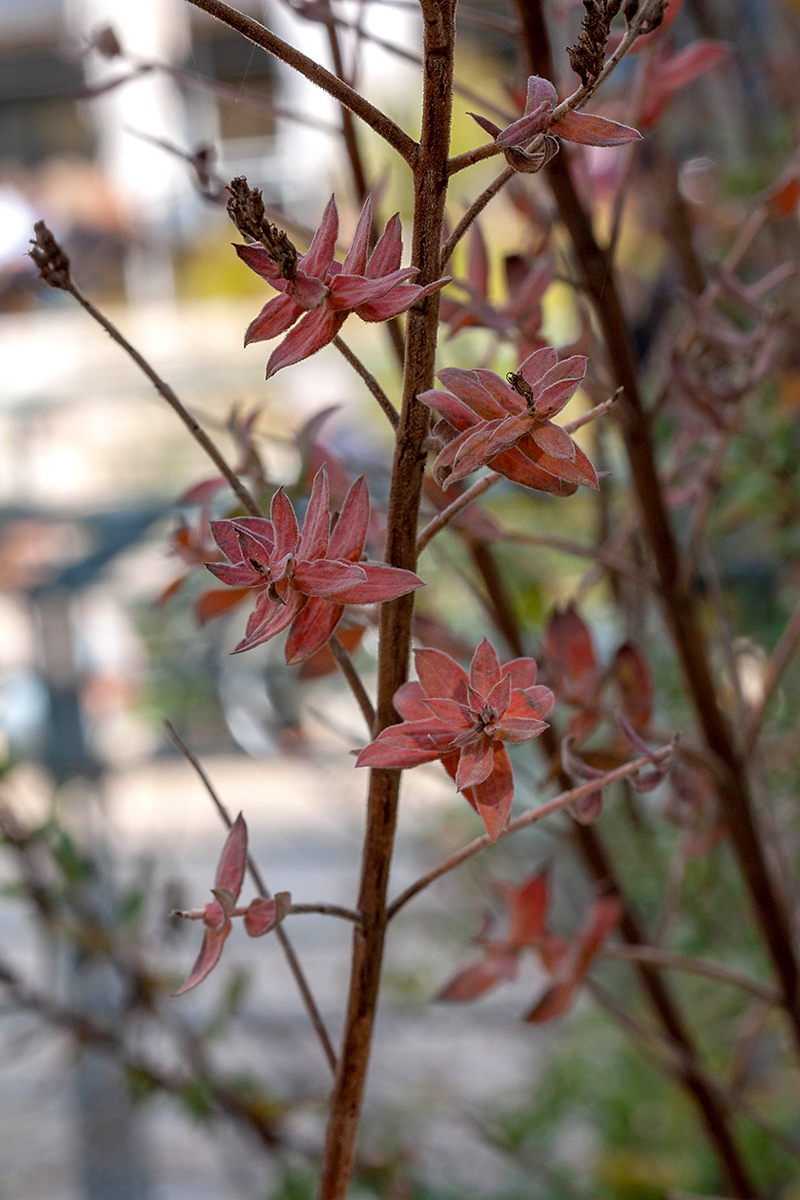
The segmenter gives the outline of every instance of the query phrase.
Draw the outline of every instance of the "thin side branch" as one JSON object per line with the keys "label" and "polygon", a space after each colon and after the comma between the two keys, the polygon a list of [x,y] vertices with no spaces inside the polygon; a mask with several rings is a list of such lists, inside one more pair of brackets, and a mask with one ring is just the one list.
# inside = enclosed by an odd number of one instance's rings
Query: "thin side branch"
{"label": "thin side branch", "polygon": [[383,112],[334,74],[288,43],[254,19],[220,0],[187,0],[190,4],[214,17],[249,40],[267,51],[332,96],[362,120],[396,150],[409,165],[414,166],[418,155],[418,144]]}
{"label": "thin side branch", "polygon": [[502,189],[515,173],[512,167],[506,167],[495,179],[476,199],[465,212],[452,234],[442,245],[439,273],[442,274],[456,246],[463,237],[473,222],[488,204]]}
{"label": "thin side branch", "polygon": [[[331,1070],[335,1073],[337,1068],[337,1058],[325,1026],[293,946],[281,923],[275,927],[275,934],[280,944],[299,990],[310,1020],[316,1032]],[[170,723],[166,720],[165,725],[172,740],[198,775],[226,827],[230,829],[233,823],[231,816],[212,784],[200,762]],[[248,870],[256,889],[263,898],[269,899],[271,895],[252,856],[248,854]]]}
{"label": "thin side branch", "polygon": [[335,633],[330,640],[329,645],[339,668],[347,683],[363,715],[368,728],[371,734],[375,721],[375,711],[365,687],[353,664],[347,651]]}
{"label": "thin side branch", "polygon": [[372,374],[338,334],[333,338],[333,343],[345,359],[355,370],[364,382],[391,424],[393,429],[397,429],[399,422],[399,415],[381,386]]}
{"label": "thin side branch", "polygon": [[524,813],[510,822],[498,835],[494,842],[487,834],[477,838],[441,862],[410,886],[390,904],[387,910],[387,916],[390,920],[407,902],[437,879],[460,865],[481,851],[579,800],[585,796],[602,789],[641,770],[667,759],[674,751],[671,745],[657,750],[650,756],[644,756],[625,764],[601,777],[564,792],[537,808]]}
{"label": "thin side branch", "polygon": [[362,922],[362,916],[358,911],[334,904],[324,903],[304,903],[296,904],[292,903],[288,911],[288,915],[319,914],[343,919],[358,924]]}
{"label": "thin side branch", "polygon": [[711,960],[673,952],[662,948],[642,945],[643,946],[606,946],[602,953],[604,957],[622,961],[645,962],[664,967],[685,971],[722,982],[749,992],[772,1005],[781,1005],[781,997],[778,989],[767,984],[762,984],[746,975]]}
{"label": "thin side branch", "polygon": [[450,504],[433,518],[418,536],[417,543],[417,551],[418,555],[427,546],[434,536],[444,528],[465,508],[495,485],[503,477],[497,473],[490,473],[473,484]]}

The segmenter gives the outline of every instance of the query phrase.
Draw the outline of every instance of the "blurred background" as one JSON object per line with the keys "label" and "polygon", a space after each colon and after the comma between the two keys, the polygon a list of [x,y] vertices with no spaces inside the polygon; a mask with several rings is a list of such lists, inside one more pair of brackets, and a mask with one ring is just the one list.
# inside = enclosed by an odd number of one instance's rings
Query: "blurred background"
{"label": "blurred background", "polygon": [[[164,730],[168,719],[201,759],[231,814],[245,810],[253,850],[270,887],[302,900],[355,904],[364,786],[349,753],[365,741],[358,711],[326,661],[301,672],[287,667],[275,642],[232,658],[244,611],[201,622],[205,521],[231,501],[203,484],[212,474],[199,449],[134,366],[68,295],[43,288],[26,253],[34,221],[44,217],[69,252],[77,285],[113,319],[235,461],[260,469],[266,492],[282,483],[299,499],[322,457],[353,478],[365,471],[378,509],[387,494],[391,444],[384,418],[332,346],[266,383],[264,346],[241,347],[243,330],[269,296],[233,253],[222,184],[239,174],[259,189],[300,246],[335,190],[346,248],[360,208],[340,147],[338,106],[254,46],[177,0],[0,0],[0,800],[5,838],[0,905],[0,963],[40,998],[10,990],[0,1018],[0,1199],[18,1200],[165,1200],[307,1196],[323,1119],[328,1070],[274,938],[251,944],[237,930],[214,977],[186,999],[168,997],[197,954],[199,928],[170,921],[171,908],[204,905],[225,832],[200,780]],[[547,860],[558,863],[556,907],[574,926],[590,891],[568,860],[560,827],[531,835],[427,894],[398,924],[390,948],[366,1122],[359,1194],[389,1196],[666,1197],[688,1160],[700,1184],[711,1169],[682,1106],[582,1003],[566,1025],[531,1030],[517,1016],[544,977],[531,962],[516,983],[478,1005],[455,1009],[428,1003],[464,957],[492,878],[519,878]],[[791,0],[686,0],[672,32],[679,48],[701,35],[729,46],[727,64],[677,96],[660,136],[698,221],[700,249],[714,258],[797,141],[799,7]],[[419,116],[418,13],[402,0],[336,6],[359,33],[345,44],[362,90],[412,132]],[[621,226],[618,255],[643,361],[657,342],[666,298],[678,287],[659,203],[660,159],[645,156]],[[393,892],[480,828],[434,765],[408,775]],[[477,639],[486,622],[473,567],[456,537],[428,557],[419,638],[457,653]],[[472,0],[461,14],[458,75],[491,101],[508,106],[505,84],[520,83],[513,15],[499,0]],[[586,565],[558,551],[507,547],[500,560],[534,645],[550,609],[582,587]],[[349,926],[325,916],[293,918],[290,931],[335,1041],[346,993]],[[741,546],[728,558],[742,604],[755,587],[765,644],[781,621],[784,578],[770,549]],[[331,45],[314,3],[241,6],[327,64]],[[520,197],[490,209],[484,226],[499,294],[503,255],[536,250]],[[569,538],[593,539],[598,514],[584,495],[562,504],[526,495],[526,520]],[[394,160],[364,132],[362,151],[384,220],[399,207],[408,233],[410,200]],[[541,334],[560,347],[580,333],[570,290],[556,272],[543,291]],[[395,397],[398,376],[384,328],[349,322],[346,339]],[[620,641],[607,590],[590,579],[585,589],[601,656]],[[595,151],[587,166],[607,226],[618,151]],[[443,343],[442,365],[492,359],[486,329]],[[582,1107],[565,1103],[588,1039],[601,1066]],[[369,616],[351,633],[365,677],[371,682],[377,636]],[[492,161],[456,179],[453,216],[494,174]],[[125,1054],[109,1054],[96,1030],[77,1028],[67,1009],[106,1029],[124,1024]],[[563,46],[580,24],[580,7],[563,0],[550,7]],[[454,152],[477,145],[466,98],[456,101]],[[794,553],[798,493],[791,477],[779,552]],[[540,794],[542,764],[520,759],[520,805]],[[784,417],[800,406],[797,363],[780,377]],[[512,485],[497,490],[492,513],[513,522],[520,502]],[[661,717],[675,722],[674,667],[655,656],[672,697]],[[624,67],[611,92],[611,112],[631,80]],[[789,1170],[781,1174],[782,1200],[800,1197]],[[675,1180],[669,1163],[676,1138],[686,1147]],[[656,1133],[647,1109],[670,1115]],[[498,358],[505,370],[517,363],[509,347]],[[604,450],[622,471],[613,436]],[[135,1064],[160,1062],[161,1079]],[[529,192],[548,216],[537,180]],[[506,1114],[502,1131],[485,1114]]]}

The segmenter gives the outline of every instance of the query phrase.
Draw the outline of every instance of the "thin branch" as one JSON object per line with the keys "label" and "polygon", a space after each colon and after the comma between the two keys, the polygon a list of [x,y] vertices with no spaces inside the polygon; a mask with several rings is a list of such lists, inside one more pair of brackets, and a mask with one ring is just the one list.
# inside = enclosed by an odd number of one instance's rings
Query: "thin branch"
{"label": "thin branch", "polygon": [[353,664],[347,651],[335,633],[328,643],[339,668],[347,683],[361,711],[370,732],[372,732],[375,720],[375,711],[365,687]]}
{"label": "thin branch", "polygon": [[[275,927],[275,934],[284,953],[310,1019],[319,1039],[332,1072],[337,1072],[337,1058],[322,1018],[291,942],[281,923]],[[170,722],[166,720],[165,725],[172,740],[198,775],[226,827],[231,829],[233,822],[231,817],[198,759],[178,734]],[[263,898],[269,899],[271,895],[252,856],[248,855],[248,869],[256,889]]]}
{"label": "thin branch", "polygon": [[757,741],[762,728],[768,707],[786,670],[800,645],[800,603],[799,601],[776,647],[766,665],[764,676],[764,693],[759,707],[752,715],[744,736],[744,751],[748,757]]}
{"label": "thin branch", "polygon": [[624,961],[645,962],[664,967],[685,971],[722,982],[749,992],[772,1005],[780,1005],[782,1001],[777,988],[767,984],[762,984],[746,975],[725,966],[712,960],[676,953],[656,946],[606,946],[602,953],[603,957]]}
{"label": "thin branch", "polygon": [[465,212],[452,234],[442,245],[439,273],[442,274],[456,246],[474,221],[488,204],[500,191],[516,172],[508,165],[495,179],[476,199]]}
{"label": "thin branch", "polygon": [[462,170],[501,153],[501,148],[491,141],[472,150],[464,152],[450,159],[447,168],[448,176],[452,176]]}
{"label": "thin branch", "polygon": [[486,834],[475,839],[445,859],[410,886],[390,904],[387,910],[387,916],[390,920],[407,902],[437,879],[460,865],[481,851],[579,800],[595,791],[600,790],[643,769],[665,760],[674,752],[671,745],[657,750],[650,756],[643,756],[619,767],[599,778],[564,792],[537,808],[526,812],[508,823],[494,841]]}
{"label": "thin branch", "polygon": [[427,546],[434,536],[449,524],[461,511],[491,488],[503,477],[499,474],[494,472],[485,476],[472,485],[432,519],[419,535],[417,541],[417,551],[418,555]]}
{"label": "thin branch", "polygon": [[317,914],[326,915],[343,919],[358,924],[362,923],[362,916],[358,911],[330,903],[304,903],[296,904],[292,903],[288,911],[288,915]]}
{"label": "thin branch", "polygon": [[222,474],[246,511],[253,516],[263,516],[261,509],[237,475],[229,465],[213,442],[182,403],[172,389],[156,372],[137,350],[132,346],[111,321],[86,298],[71,281],[66,288],[89,314],[129,356],[148,378],[162,398],[166,400],[183,422],[191,434]]}
{"label": "thin branch", "polygon": [[360,376],[386,416],[395,431],[399,423],[399,414],[376,379],[338,334],[333,339],[334,345]]}
{"label": "thin branch", "polygon": [[190,4],[214,17],[273,55],[332,96],[356,115],[393,147],[409,165],[413,166],[417,160],[419,148],[416,142],[383,112],[334,74],[288,43],[254,19],[220,0],[187,0]]}

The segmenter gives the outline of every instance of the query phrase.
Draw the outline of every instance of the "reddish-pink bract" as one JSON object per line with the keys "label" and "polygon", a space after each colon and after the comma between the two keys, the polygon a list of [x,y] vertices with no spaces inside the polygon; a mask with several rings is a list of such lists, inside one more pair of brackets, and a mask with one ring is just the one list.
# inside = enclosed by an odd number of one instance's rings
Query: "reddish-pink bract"
{"label": "reddish-pink bract", "polygon": [[494,647],[484,638],[473,657],[469,674],[447,654],[432,648],[414,651],[419,680],[406,683],[394,695],[394,706],[405,721],[388,727],[359,755],[356,765],[405,769],[439,759],[481,817],[490,836],[494,840],[507,822],[513,798],[513,776],[505,743],[523,742],[538,736],[547,725],[542,719],[553,705],[551,690],[536,684],[536,662],[529,658],[520,658],[501,666]]}
{"label": "reddish-pink bract", "polygon": [[406,311],[412,303],[446,285],[446,277],[424,287],[407,282],[419,273],[416,267],[401,269],[402,238],[399,214],[390,219],[369,258],[368,243],[372,220],[372,197],[366,197],[351,246],[342,264],[334,259],[339,221],[335,199],[331,197],[307,254],[298,256],[296,276],[291,280],[283,277],[265,247],[257,243],[234,246],[241,260],[282,294],[267,303],[245,332],[245,345],[270,339],[291,330],[271,355],[267,367],[267,379],[285,367],[307,358],[332,341],[352,311],[369,323],[386,321]]}
{"label": "reddish-pink bract", "polygon": [[291,626],[284,654],[288,663],[299,663],[312,656],[330,640],[347,604],[371,604],[396,598],[423,585],[415,573],[362,559],[370,516],[369,494],[363,475],[349,488],[338,521],[331,531],[327,472],[323,466],[316,475],[301,532],[292,505],[281,488],[273,498],[270,518],[241,517],[212,523],[213,537],[229,561],[206,565],[220,581],[234,588],[247,588],[259,591],[255,609],[248,620],[246,634],[234,652],[251,649]]}

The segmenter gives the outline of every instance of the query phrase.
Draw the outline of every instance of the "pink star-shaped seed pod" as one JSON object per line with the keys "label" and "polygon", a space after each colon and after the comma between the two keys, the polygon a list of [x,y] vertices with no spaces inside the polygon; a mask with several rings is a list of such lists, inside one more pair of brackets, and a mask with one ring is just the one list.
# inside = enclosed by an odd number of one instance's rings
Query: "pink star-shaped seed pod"
{"label": "pink star-shaped seed pod", "polygon": [[267,366],[267,379],[280,369],[303,360],[332,341],[352,311],[367,322],[383,322],[406,311],[413,303],[446,285],[449,276],[424,286],[407,282],[418,274],[418,267],[401,268],[402,232],[398,213],[390,219],[369,258],[368,245],[372,219],[372,199],[368,196],[363,206],[351,246],[342,264],[334,259],[339,220],[335,199],[331,197],[307,253],[298,257],[295,278],[285,279],[263,244],[234,245],[241,260],[282,294],[267,303],[245,332],[245,344],[269,340],[294,327],[272,353]]}
{"label": "pink star-shaped seed pod", "polygon": [[388,727],[359,754],[356,765],[405,769],[439,759],[483,820],[489,835],[494,839],[507,822],[513,798],[512,768],[505,743],[520,743],[536,737],[547,727],[543,718],[554,703],[551,690],[536,684],[536,662],[529,658],[519,658],[501,666],[495,650],[485,637],[473,655],[469,674],[447,654],[430,648],[414,651],[418,680],[406,683],[394,694],[393,703],[404,722]]}
{"label": "pink star-shaped seed pod", "polygon": [[234,588],[253,588],[260,593],[247,624],[246,635],[234,651],[239,652],[256,647],[291,626],[285,649],[286,661],[291,664],[306,660],[330,640],[347,604],[372,604],[396,598],[424,585],[415,573],[362,559],[370,517],[369,493],[363,475],[348,489],[337,524],[331,529],[328,476],[323,466],[315,477],[301,532],[294,509],[282,488],[275,493],[271,506],[271,518],[239,517],[211,523],[214,539],[228,560],[205,564],[218,580]]}

